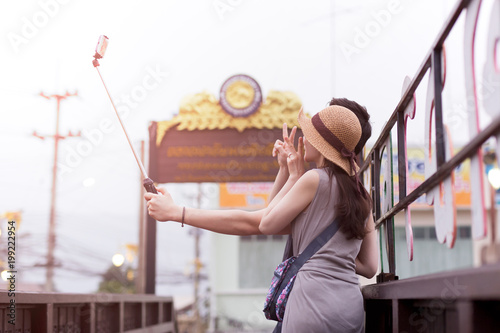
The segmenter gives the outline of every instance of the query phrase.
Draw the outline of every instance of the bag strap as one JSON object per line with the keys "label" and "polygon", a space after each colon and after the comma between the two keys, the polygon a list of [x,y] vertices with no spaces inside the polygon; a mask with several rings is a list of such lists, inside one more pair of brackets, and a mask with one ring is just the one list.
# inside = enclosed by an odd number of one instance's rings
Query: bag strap
{"label": "bag strap", "polygon": [[[286,287],[293,276],[295,276],[305,262],[311,257],[333,237],[339,228],[339,224],[336,218],[332,223],[313,240],[307,247],[295,260],[288,268],[282,280],[284,282],[279,285],[278,291],[274,293],[272,300],[269,304],[271,313],[276,312],[276,306],[278,298]],[[278,323],[274,332],[281,332],[281,327]],[[289,244],[287,245],[292,245],[290,241]]]}
{"label": "bag strap", "polygon": [[301,266],[332,238],[340,227],[336,218],[328,227],[317,236],[297,258],[294,263]]}
{"label": "bag strap", "polygon": [[298,272],[305,262],[309,259],[321,248],[332,238],[339,229],[339,224],[336,218],[328,227],[317,236],[297,258],[292,264],[288,270],[286,274],[285,278],[290,278]]}

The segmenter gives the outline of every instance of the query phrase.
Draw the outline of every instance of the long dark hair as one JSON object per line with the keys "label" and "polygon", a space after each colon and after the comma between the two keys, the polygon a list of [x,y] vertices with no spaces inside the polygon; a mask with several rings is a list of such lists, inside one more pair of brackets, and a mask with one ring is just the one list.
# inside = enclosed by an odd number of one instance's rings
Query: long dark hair
{"label": "long dark hair", "polygon": [[348,239],[356,238],[363,239],[366,233],[365,224],[367,218],[371,212],[371,200],[369,194],[363,186],[360,186],[361,194],[358,191],[356,176],[350,176],[341,168],[329,160],[325,159],[323,165],[330,177],[330,183],[334,177],[337,181],[338,191],[338,200],[335,206],[336,214],[340,229],[345,233]]}
{"label": "long dark hair", "polygon": [[[371,211],[371,201],[370,196],[364,187],[361,186],[361,195],[359,195],[356,176],[350,176],[341,168],[329,160],[325,159],[324,166],[328,172],[331,181],[335,176],[338,186],[338,201],[335,207],[339,225],[348,238],[352,238],[363,239],[366,233],[365,228],[365,222]],[[366,108],[353,101],[343,98],[332,98],[328,105],[339,105],[347,108],[353,112],[358,118],[362,129],[362,135],[354,151],[358,155],[371,135],[371,125],[369,121],[370,117]]]}

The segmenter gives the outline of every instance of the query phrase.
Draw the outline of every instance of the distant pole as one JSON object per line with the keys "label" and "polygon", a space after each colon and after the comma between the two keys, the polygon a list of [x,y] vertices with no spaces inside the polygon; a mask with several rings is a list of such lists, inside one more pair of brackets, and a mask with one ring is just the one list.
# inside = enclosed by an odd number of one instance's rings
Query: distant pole
{"label": "distant pole", "polygon": [[[60,107],[61,100],[74,96],[78,96],[76,92],[71,94],[67,92],[63,95],[54,94],[52,95],[46,95],[41,91],[40,96],[50,100],[50,99],[55,98],[57,103],[56,126],[55,133],[52,137],[54,138],[54,158],[51,195],[51,203],[48,236],[48,247],[46,269],[46,274],[45,291],[50,292],[54,291],[54,285],[53,281],[55,261],[54,260],[54,252],[56,240],[55,228],[56,210],[57,169],[58,153],[58,149],[59,141],[68,137],[80,136],[79,133],[75,135],[70,132],[67,136],[61,136],[59,133]],[[38,135],[35,130],[33,135],[41,139],[45,139],[45,137]]]}
{"label": "distant pole", "polygon": [[[195,261],[194,266],[195,264],[194,275],[194,303],[195,325],[195,332],[200,333],[202,332],[200,316],[199,307],[199,290],[200,272],[201,266],[200,255],[200,248],[199,243],[201,230],[197,228],[194,229],[195,247]],[[197,203],[199,210],[201,207],[201,202],[202,192],[201,183],[198,183],[198,190]]]}
{"label": "distant pole", "polygon": [[[145,294],[145,267],[144,263],[145,259],[145,248],[144,250],[145,238],[144,226],[145,220],[145,214],[144,187],[142,186],[144,177],[140,172],[140,183],[139,214],[139,242],[138,265],[138,272],[136,280],[136,293],[141,294]],[[142,163],[144,164],[145,157],[145,143],[142,139],[141,143],[140,158]]]}
{"label": "distant pole", "polygon": [[[156,245],[157,241],[156,228],[157,221],[155,220],[148,214],[144,225],[145,243],[144,248],[145,256],[144,254],[145,286],[145,294],[155,294],[156,280]],[[158,154],[158,150],[156,145],[157,123],[153,122],[149,127],[149,164],[148,162],[149,176],[152,179],[158,179],[158,170],[157,166]]]}

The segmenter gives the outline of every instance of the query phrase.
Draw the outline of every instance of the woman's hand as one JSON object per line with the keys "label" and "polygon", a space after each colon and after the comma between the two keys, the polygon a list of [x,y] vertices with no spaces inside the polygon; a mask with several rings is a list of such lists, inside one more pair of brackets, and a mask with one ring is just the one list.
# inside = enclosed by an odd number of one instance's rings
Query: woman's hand
{"label": "woman's hand", "polygon": [[304,151],[303,137],[299,137],[298,148],[296,152],[292,144],[292,149],[287,155],[287,160],[289,173],[291,177],[296,177],[297,179],[301,177],[305,172]]}
{"label": "woman's hand", "polygon": [[148,201],[147,204],[148,214],[156,220],[159,221],[180,221],[180,215],[181,207],[177,206],[174,202],[170,194],[163,188],[157,188],[157,191],[162,194],[145,193],[144,198]]}
{"label": "woman's hand", "polygon": [[287,156],[279,153],[279,149],[280,147],[282,148],[284,144],[284,142],[278,139],[275,143],[274,146],[272,153],[273,158],[274,157],[277,157],[277,159],[280,169],[287,170]]}
{"label": "woman's hand", "polygon": [[297,128],[294,126],[291,131],[289,136],[288,131],[287,123],[283,123],[283,141],[280,140],[276,140],[272,153],[272,156],[277,158],[280,169],[288,171],[287,158],[287,154],[280,153],[279,147],[286,149],[287,142],[291,142],[293,149],[293,144]]}
{"label": "woman's hand", "polygon": [[284,143],[274,148],[276,148],[280,156],[286,156],[287,167],[290,177],[294,177],[296,179],[300,178],[305,172],[304,153],[304,147],[303,138],[300,136],[297,149],[296,151],[294,145],[294,138],[296,130],[296,127],[293,128],[289,138],[285,133],[287,131],[284,125]]}

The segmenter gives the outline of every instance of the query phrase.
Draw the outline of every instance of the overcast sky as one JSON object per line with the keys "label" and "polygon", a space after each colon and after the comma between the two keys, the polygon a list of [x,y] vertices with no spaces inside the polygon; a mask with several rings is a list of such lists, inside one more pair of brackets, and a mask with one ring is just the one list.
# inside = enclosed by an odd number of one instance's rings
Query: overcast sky
{"label": "overcast sky", "polygon": [[[23,220],[19,243],[19,262],[25,266],[43,262],[46,251],[53,155],[53,139],[41,140],[31,135],[34,131],[43,136],[54,134],[55,127],[55,101],[37,96],[42,91],[47,94],[78,92],[78,97],[70,97],[61,104],[60,127],[61,135],[81,131],[88,136],[61,141],[59,157],[61,178],[58,184],[57,221],[57,256],[68,269],[57,269],[56,284],[61,291],[93,292],[96,288],[99,277],[85,275],[71,270],[100,273],[110,264],[112,254],[124,250],[125,243],[137,243],[137,223],[140,185],[138,169],[97,74],[91,63],[98,37],[102,34],[109,36],[109,46],[100,70],[116,102],[128,110],[123,120],[136,149],[146,139],[148,122],[170,119],[177,113],[181,99],[186,95],[207,91],[217,96],[221,85],[231,75],[245,73],[256,79],[265,95],[270,90],[292,91],[299,96],[306,111],[313,114],[322,109],[331,97],[346,97],[366,106],[372,117],[375,138],[397,104],[405,75],[413,76],[423,60],[455,1],[408,0],[346,1],[238,1],[220,0],[186,1],[152,1],[41,0],[0,2],[0,211],[23,210]],[[159,244],[158,269],[161,274],[182,271],[192,257],[192,238],[176,224],[161,224],[158,230]],[[462,28],[450,37],[449,70],[458,74],[446,88],[444,100],[449,105],[459,104],[463,95]],[[178,202],[195,206],[192,186],[171,186]],[[21,273],[22,281],[44,283],[44,269],[27,267]],[[159,286],[160,293],[189,293],[189,288]],[[213,207],[215,188],[207,185],[204,206]],[[418,147],[423,137],[421,127],[413,132],[408,142]],[[425,86],[419,90],[417,105],[425,105]],[[466,130],[466,121],[453,124],[458,132]],[[424,118],[417,108],[416,124]],[[203,236],[203,245],[206,250],[208,237]],[[203,260],[209,260],[205,250]],[[180,243],[186,248],[179,252]]]}

